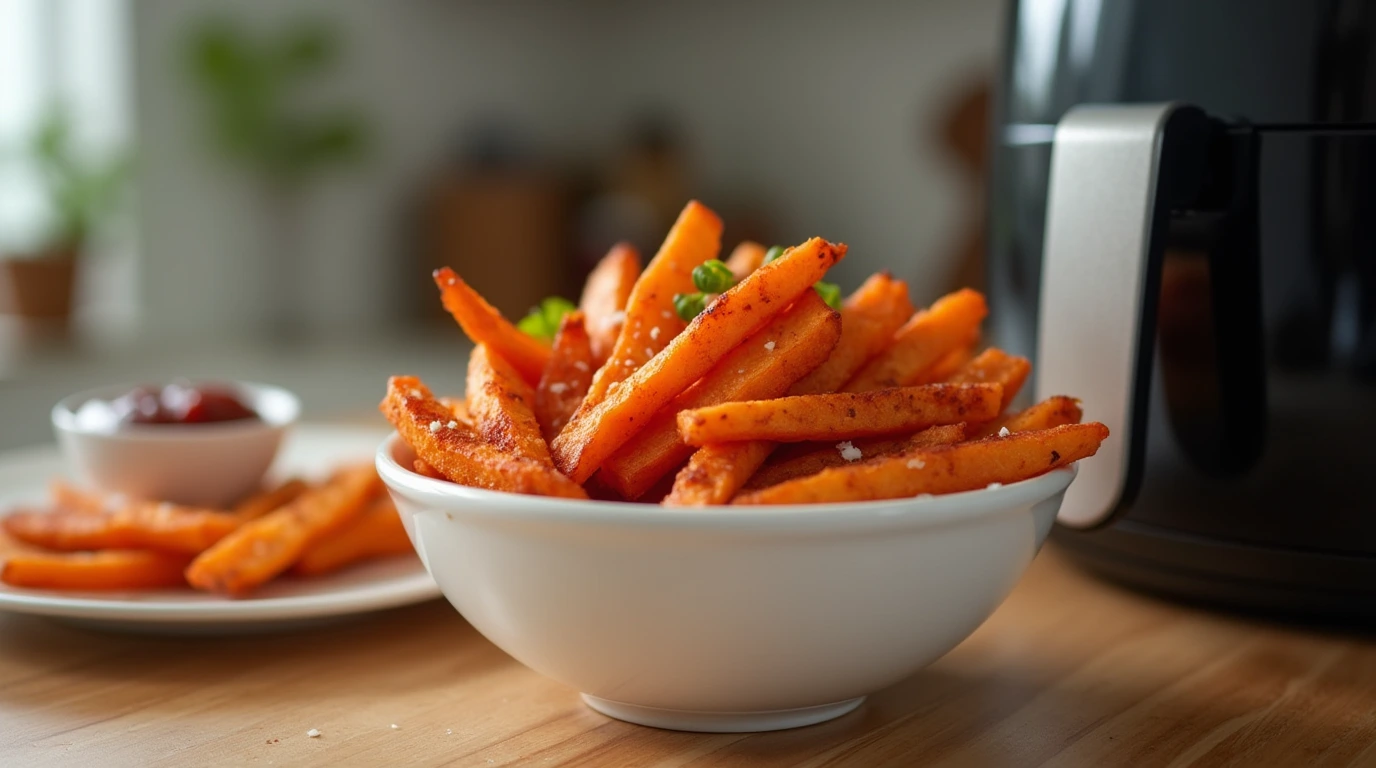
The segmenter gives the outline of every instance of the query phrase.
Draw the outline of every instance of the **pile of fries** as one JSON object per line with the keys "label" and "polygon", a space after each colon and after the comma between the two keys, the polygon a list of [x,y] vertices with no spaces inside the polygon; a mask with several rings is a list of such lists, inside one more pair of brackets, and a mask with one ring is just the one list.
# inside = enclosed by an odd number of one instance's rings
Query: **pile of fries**
{"label": "pile of fries", "polygon": [[[519,330],[448,268],[434,274],[444,305],[476,346],[468,368],[466,399],[438,399],[415,377],[393,376],[380,408],[415,452],[417,472],[469,486],[535,495],[657,502],[667,505],[780,504],[874,500],[966,491],[1023,480],[1093,455],[1109,433],[1101,423],[1082,424],[1079,403],[1059,396],[1015,413],[1007,410],[1031,371],[1029,361],[993,348],[974,354],[987,304],[980,293],[961,289],[915,312],[905,283],[887,274],[874,274],[835,311],[821,298],[823,276],[846,252],[846,246],[815,238],[784,251],[743,242],[724,263],[716,261],[723,224],[715,213],[694,200],[684,209],[655,258],[642,271],[634,248],[620,244],[593,270],[577,308],[562,316],[551,344]],[[697,316],[683,317],[684,307],[702,307]],[[703,295],[705,283],[723,290]]]}
{"label": "pile of fries", "polygon": [[183,586],[241,597],[281,574],[316,577],[364,560],[414,552],[401,522],[374,469],[369,464],[342,468],[318,485],[294,479],[250,496],[230,510],[202,509],[82,490],[61,482],[52,485],[52,509],[14,512],[3,518],[4,533],[24,546],[5,555],[0,580],[12,586],[72,590],[122,590]]}

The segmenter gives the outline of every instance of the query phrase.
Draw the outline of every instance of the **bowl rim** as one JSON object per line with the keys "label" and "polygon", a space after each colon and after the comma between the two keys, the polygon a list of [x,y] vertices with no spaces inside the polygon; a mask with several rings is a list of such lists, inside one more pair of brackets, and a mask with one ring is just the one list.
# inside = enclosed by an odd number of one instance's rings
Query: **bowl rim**
{"label": "bowl rim", "polygon": [[[120,383],[97,386],[69,394],[55,403],[50,412],[50,421],[56,431],[84,437],[105,439],[163,441],[212,440],[266,430],[283,430],[295,424],[301,417],[302,401],[296,393],[282,386],[239,379],[185,376],[166,379],[160,378],[133,383]],[[117,397],[138,387],[162,385],[174,381],[185,381],[194,386],[213,385],[230,389],[246,399],[259,418],[194,424],[121,425],[118,429],[111,430],[83,427],[77,421],[76,412],[84,403],[95,399]],[[262,398],[279,398],[284,405],[283,412],[274,419],[265,414],[257,407]]]}
{"label": "bowl rim", "polygon": [[809,527],[863,527],[867,523],[936,525],[951,522],[973,522],[1039,503],[1063,493],[1078,474],[1078,462],[1017,483],[943,495],[868,501],[787,505],[676,507],[636,502],[552,498],[475,488],[421,475],[397,462],[393,451],[405,444],[394,430],[379,446],[374,465],[389,491],[420,503],[468,516],[507,521],[630,524],[638,526],[705,529],[778,527],[782,522]]}

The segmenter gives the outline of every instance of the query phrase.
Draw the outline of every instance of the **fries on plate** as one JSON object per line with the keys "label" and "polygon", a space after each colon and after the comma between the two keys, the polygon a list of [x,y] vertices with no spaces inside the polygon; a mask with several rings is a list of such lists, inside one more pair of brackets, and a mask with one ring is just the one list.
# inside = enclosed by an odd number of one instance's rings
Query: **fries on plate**
{"label": "fries on plate", "polygon": [[183,571],[191,559],[189,555],[137,550],[105,550],[93,552],[27,552],[8,555],[0,569],[0,580],[9,586],[43,589],[94,591],[103,590],[129,590],[184,586]]}
{"label": "fries on plate", "polygon": [[327,483],[303,493],[287,505],[245,524],[196,557],[185,571],[186,581],[198,589],[242,596],[291,567],[308,547],[346,524],[359,514],[367,501],[382,492],[380,482],[373,468],[365,465],[341,471]]}

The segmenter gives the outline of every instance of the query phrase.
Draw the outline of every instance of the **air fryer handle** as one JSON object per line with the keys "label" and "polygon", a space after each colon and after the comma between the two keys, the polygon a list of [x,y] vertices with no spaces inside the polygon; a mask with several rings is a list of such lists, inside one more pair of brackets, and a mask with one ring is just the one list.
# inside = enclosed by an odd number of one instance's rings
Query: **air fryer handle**
{"label": "air fryer handle", "polygon": [[1064,393],[1082,398],[1089,417],[1106,423],[1113,434],[1093,461],[1084,462],[1077,480],[1069,489],[1057,521],[1070,527],[1085,529],[1106,525],[1134,494],[1132,486],[1141,475],[1152,367],[1162,256],[1171,208],[1196,199],[1206,185],[1206,157],[1211,129],[1210,119],[1198,108],[1172,103],[1151,105],[1080,106],[1069,111],[1056,128],[1051,162],[1041,285],[1035,390],[1038,399]]}

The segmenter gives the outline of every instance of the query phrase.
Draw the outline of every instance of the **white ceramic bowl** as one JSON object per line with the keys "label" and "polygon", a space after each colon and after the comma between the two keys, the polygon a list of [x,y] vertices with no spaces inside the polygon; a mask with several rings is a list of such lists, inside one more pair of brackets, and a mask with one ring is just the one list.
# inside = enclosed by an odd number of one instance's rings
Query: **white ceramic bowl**
{"label": "white ceramic bowl", "polygon": [[114,385],[76,393],[56,403],[51,414],[54,430],[66,459],[79,478],[95,487],[136,497],[163,500],[189,505],[224,508],[257,488],[273,460],[289,427],[298,419],[300,400],[288,390],[269,385],[239,382],[191,380],[191,385],[211,385],[231,391],[247,406],[259,414],[260,419],[198,424],[114,425],[88,423],[77,415],[82,405],[94,399],[110,401],[134,389],[135,385]]}
{"label": "white ceramic bowl", "polygon": [[423,477],[409,470],[414,454],[395,434],[378,450],[377,465],[417,550],[445,596],[478,631],[522,663],[579,691],[593,709],[630,722],[681,730],[732,732],[770,730],[811,724],[843,715],[860,705],[865,695],[897,682],[945,654],[975,630],[1007,596],[1044,541],[1075,472],[1074,466],[1009,486],[947,496],[864,503],[764,507],[663,508],[654,505],[562,500],[485,491]]}

